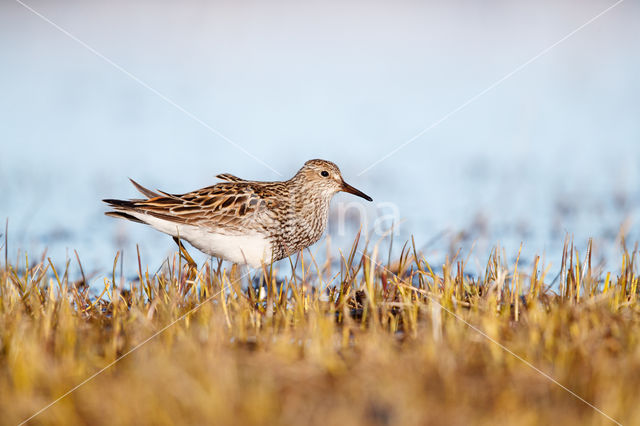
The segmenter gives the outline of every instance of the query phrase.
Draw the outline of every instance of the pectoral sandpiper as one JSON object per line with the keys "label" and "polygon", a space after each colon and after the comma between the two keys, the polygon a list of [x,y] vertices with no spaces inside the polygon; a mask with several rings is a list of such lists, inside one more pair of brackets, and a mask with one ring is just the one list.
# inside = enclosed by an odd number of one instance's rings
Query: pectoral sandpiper
{"label": "pectoral sandpiper", "polygon": [[102,200],[115,209],[105,214],[149,225],[155,229],[172,236],[178,245],[182,254],[192,267],[197,266],[179,241],[185,240],[204,253],[236,263],[255,267],[282,259],[317,242],[326,229],[330,202],[334,194],[340,191],[351,193],[372,202],[370,197],[344,182],[338,167],[332,162],[317,159],[307,161],[291,179],[285,181],[265,182],[244,180],[230,174],[221,174],[216,177],[224,182],[183,194],[172,194],[152,191],[131,180],[134,185],[147,199],[122,200],[110,199]]}

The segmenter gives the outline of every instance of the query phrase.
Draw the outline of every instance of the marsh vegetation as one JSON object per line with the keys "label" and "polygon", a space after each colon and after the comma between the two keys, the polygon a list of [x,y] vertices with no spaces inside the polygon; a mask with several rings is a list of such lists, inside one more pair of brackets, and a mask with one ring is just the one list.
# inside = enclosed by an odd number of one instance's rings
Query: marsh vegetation
{"label": "marsh vegetation", "polygon": [[283,277],[276,264],[250,272],[209,261],[191,278],[177,255],[157,274],[148,273],[141,257],[137,279],[127,280],[117,275],[117,256],[112,277],[104,279],[98,292],[84,278],[74,279],[71,270],[80,270],[78,259],[61,264],[50,258],[7,260],[0,273],[0,410],[3,424],[17,424],[29,419],[29,424],[374,424],[592,424],[637,423],[640,418],[637,390],[640,385],[640,314],[636,250],[623,247],[619,271],[602,271],[591,265],[591,246],[581,253],[567,241],[563,257],[547,263],[536,257],[528,271],[509,261],[500,248],[493,251],[481,276],[465,274],[465,258],[458,254],[435,270],[410,241],[395,259],[360,241],[347,253],[335,253],[320,263],[307,251],[290,260],[295,272]]}

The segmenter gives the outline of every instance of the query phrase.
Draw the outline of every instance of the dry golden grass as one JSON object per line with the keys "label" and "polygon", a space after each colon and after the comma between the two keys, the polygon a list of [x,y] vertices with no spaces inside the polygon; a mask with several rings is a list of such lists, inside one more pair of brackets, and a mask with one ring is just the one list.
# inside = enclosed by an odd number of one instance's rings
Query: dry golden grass
{"label": "dry golden grass", "polygon": [[[640,314],[635,256],[625,252],[620,271],[610,274],[594,273],[588,255],[581,260],[571,248],[553,269],[562,271],[553,291],[541,265],[527,272],[505,263],[497,251],[489,258],[485,275],[475,279],[465,275],[463,261],[448,261],[440,275],[433,273],[425,258],[409,248],[394,263],[379,265],[377,252],[354,248],[338,269],[327,263],[319,266],[308,254],[300,261],[299,274],[276,284],[274,271],[262,271],[267,290],[256,293],[239,271],[214,270],[206,264],[192,282],[176,263],[157,276],[140,273],[139,280],[129,283],[105,279],[102,297],[90,296],[84,281],[70,282],[66,271],[56,270],[48,260],[27,268],[7,263],[0,273],[0,417],[3,424],[17,424],[38,413],[29,424],[228,424],[232,425],[287,424],[405,424],[525,424],[614,424],[607,416],[623,424],[640,424],[638,393],[640,386]],[[582,401],[549,379],[553,378],[587,402]],[[38,411],[67,394],[45,410]]]}

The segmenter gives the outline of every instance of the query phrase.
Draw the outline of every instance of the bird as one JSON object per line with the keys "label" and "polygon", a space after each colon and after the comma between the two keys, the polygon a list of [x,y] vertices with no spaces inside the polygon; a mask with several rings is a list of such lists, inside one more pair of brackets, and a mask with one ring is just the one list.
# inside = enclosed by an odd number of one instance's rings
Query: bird
{"label": "bird", "polygon": [[336,193],[342,191],[373,201],[369,196],[345,182],[337,165],[327,160],[313,159],[306,162],[293,177],[287,180],[267,182],[241,179],[227,172],[216,176],[222,182],[184,194],[173,194],[158,190],[153,192],[130,179],[131,183],[146,198],[129,200],[103,199],[112,208],[105,215],[148,225],[157,230],[171,236],[178,245],[180,252],[190,266],[197,269],[197,265],[182,244],[183,239],[203,253],[237,264],[255,268],[286,258],[317,242],[326,230],[330,203]]}

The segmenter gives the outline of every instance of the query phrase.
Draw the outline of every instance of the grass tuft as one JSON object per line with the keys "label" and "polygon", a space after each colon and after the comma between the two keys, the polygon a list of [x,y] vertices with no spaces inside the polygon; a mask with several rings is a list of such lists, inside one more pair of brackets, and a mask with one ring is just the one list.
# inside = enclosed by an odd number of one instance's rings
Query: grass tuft
{"label": "grass tuft", "polygon": [[[638,423],[640,419],[637,390],[640,386],[640,309],[638,302],[637,245],[630,253],[624,244],[620,271],[603,272],[591,266],[591,241],[582,254],[567,240],[559,266],[551,267],[536,257],[529,272],[520,265],[520,253],[515,264],[507,264],[500,249],[493,250],[481,277],[465,273],[466,261],[453,257],[436,272],[411,240],[396,259],[356,240],[348,253],[319,265],[309,252],[290,260],[295,273],[280,280],[276,264],[248,274],[242,268],[206,263],[195,275],[175,256],[159,274],[149,275],[138,252],[138,278],[130,282],[116,276],[119,254],[115,258],[112,272],[97,293],[89,287],[76,252],[81,279],[70,281],[70,261],[58,267],[52,259],[4,265],[0,272],[0,405],[3,423],[66,424],[360,424],[593,424]],[[560,271],[550,280],[550,271]]]}

